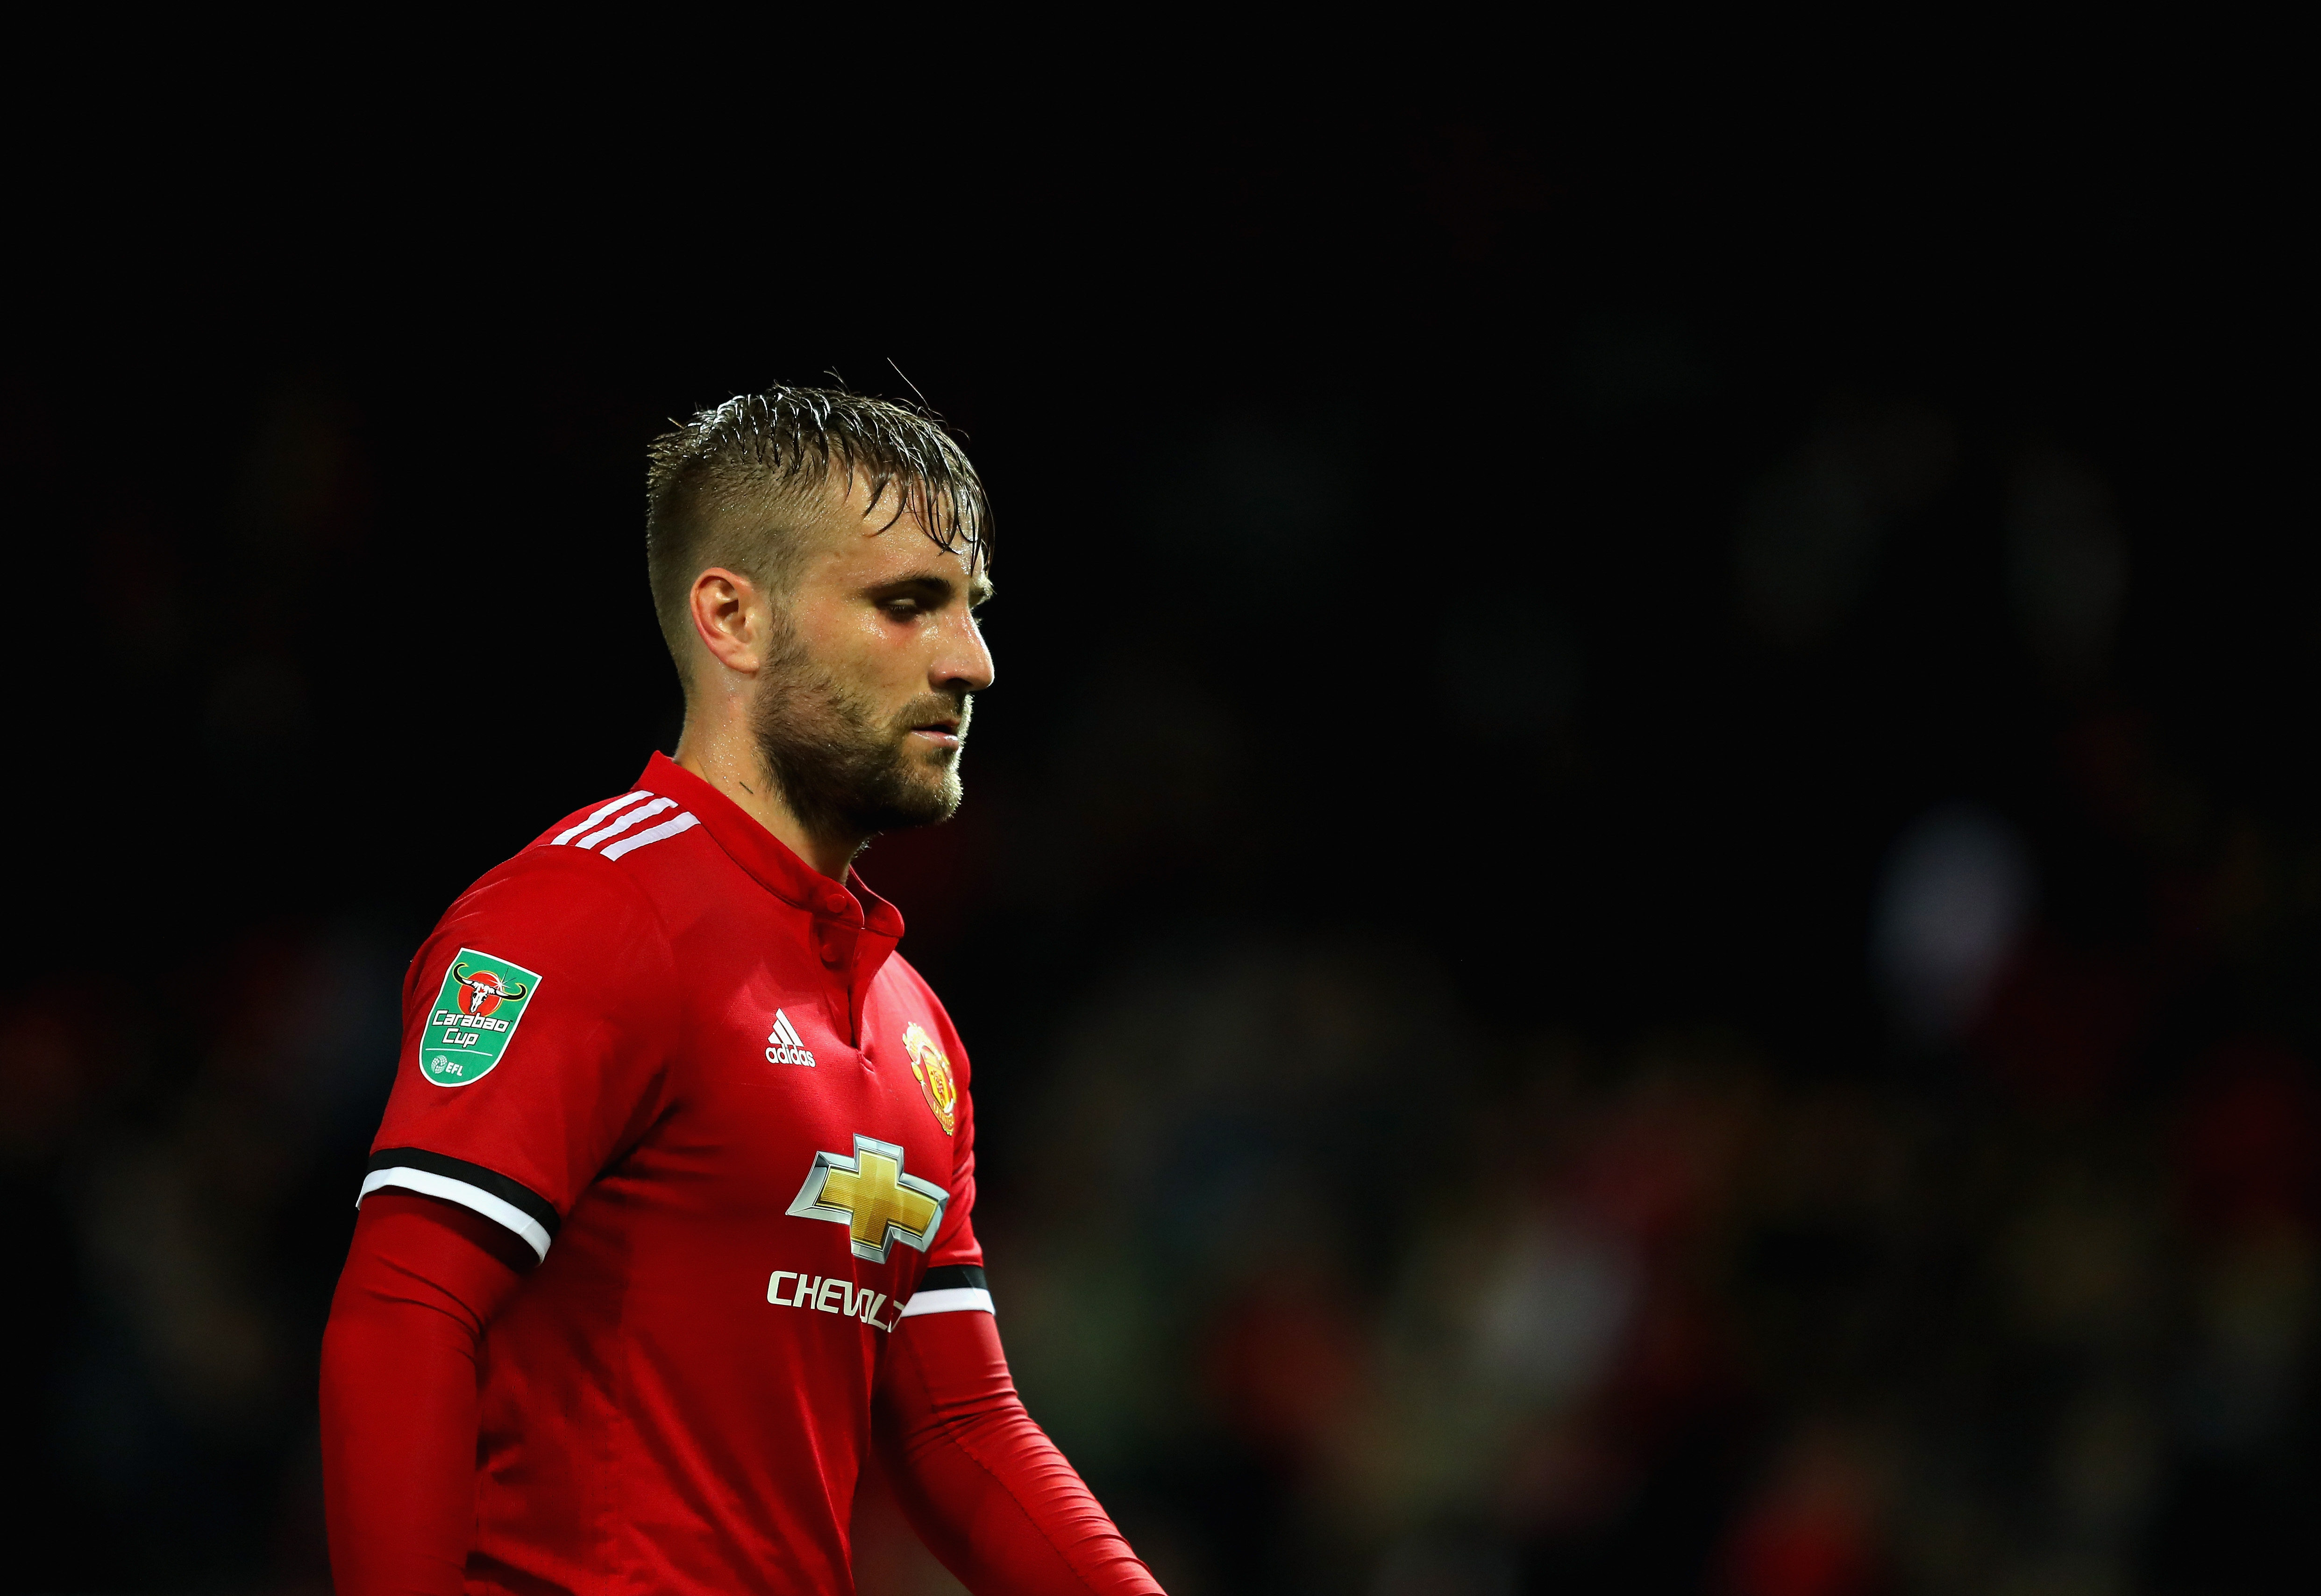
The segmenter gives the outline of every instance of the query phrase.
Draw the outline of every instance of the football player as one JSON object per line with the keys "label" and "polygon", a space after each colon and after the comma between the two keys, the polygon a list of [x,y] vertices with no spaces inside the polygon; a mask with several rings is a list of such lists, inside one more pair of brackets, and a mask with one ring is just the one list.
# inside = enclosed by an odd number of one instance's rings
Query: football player
{"label": "football player", "polygon": [[[709,409],[656,442],[649,465],[648,561],[658,616],[685,685],[686,723],[674,759],[655,754],[628,789],[574,808],[453,902],[409,967],[402,1051],[323,1344],[322,1408],[331,1556],[339,1593],[851,1591],[850,1520],[858,1479],[874,1446],[908,1518],[938,1557],[976,1592],[1153,1592],[1160,1589],[1015,1393],[973,1227],[975,1119],[969,1056],[934,993],[896,950],[904,922],[851,868],[867,838],[952,813],[974,696],[994,679],[975,608],[990,593],[990,524],[982,487],[954,440],[918,413],[845,392],[783,388]],[[553,636],[554,617],[510,616]]]}

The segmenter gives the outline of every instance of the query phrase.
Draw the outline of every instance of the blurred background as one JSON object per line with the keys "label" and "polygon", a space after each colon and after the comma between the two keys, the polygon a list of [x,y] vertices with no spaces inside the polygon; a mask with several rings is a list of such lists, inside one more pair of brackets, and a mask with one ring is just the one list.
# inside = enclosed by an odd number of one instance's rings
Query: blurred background
{"label": "blurred background", "polygon": [[[2264,149],[2107,132],[2038,143],[1672,141],[1452,106],[1328,118],[1252,112],[979,130],[909,199],[739,164],[709,178],[577,140],[549,171],[519,151],[460,166],[288,142],[163,141],[90,186],[31,173],[47,221],[5,324],[7,946],[0,971],[0,1174],[11,1240],[0,1426],[9,1590],[324,1590],[314,1394],[319,1336],[395,1053],[400,972],[433,918],[472,878],[674,743],[679,705],[642,579],[642,451],[666,419],[777,379],[924,395],[964,433],[997,505],[997,686],[979,707],[960,817],[865,855],[974,1053],[989,1272],[1023,1393],[1174,1592],[2107,1595],[2310,1588],[2321,1312],[2321,781],[2307,751],[2321,670],[2307,249]],[[866,1593],[946,1590],[873,1484],[858,1515]]]}

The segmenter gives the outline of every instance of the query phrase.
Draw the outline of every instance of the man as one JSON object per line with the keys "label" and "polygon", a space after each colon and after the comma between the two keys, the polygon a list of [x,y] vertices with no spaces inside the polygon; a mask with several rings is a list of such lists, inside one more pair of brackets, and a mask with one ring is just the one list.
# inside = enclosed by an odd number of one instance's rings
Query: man
{"label": "man", "polygon": [[1000,1350],[972,1226],[974,1117],[967,1053],[932,990],[895,952],[903,922],[850,868],[869,836],[951,814],[972,698],[994,674],[972,610],[988,592],[988,515],[976,474],[951,438],[913,412],[842,392],[782,388],[708,410],[655,443],[649,480],[648,560],[658,615],[686,687],[687,720],[674,761],[656,754],[629,791],[574,810],[455,902],[410,966],[403,1050],[325,1338],[322,1391],[327,1517],[339,1593],[851,1591],[849,1519],[859,1473],[875,1443],[906,1514],[933,1551],[976,1592],[1158,1591],[1075,1473],[1022,1409]]}

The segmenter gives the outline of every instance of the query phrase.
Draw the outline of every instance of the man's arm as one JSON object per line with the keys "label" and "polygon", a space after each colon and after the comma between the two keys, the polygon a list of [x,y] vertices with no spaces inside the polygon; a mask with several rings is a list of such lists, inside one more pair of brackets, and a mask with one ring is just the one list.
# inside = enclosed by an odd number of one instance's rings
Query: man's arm
{"label": "man's arm", "polygon": [[896,1496],[914,1528],[935,1555],[978,1596],[1161,1596],[1160,1588],[1068,1462],[1028,1416],[1016,1392],[989,1312],[961,1311],[917,1315],[898,1322],[881,1365],[875,1415],[878,1443]]}
{"label": "man's arm", "polygon": [[364,1200],[325,1330],[322,1362],[321,1406],[326,1520],[337,1596],[460,1596],[475,1530],[474,1485],[478,1415],[477,1359],[483,1330],[514,1295],[533,1257],[524,1243],[499,1225],[455,1204],[384,1189]]}

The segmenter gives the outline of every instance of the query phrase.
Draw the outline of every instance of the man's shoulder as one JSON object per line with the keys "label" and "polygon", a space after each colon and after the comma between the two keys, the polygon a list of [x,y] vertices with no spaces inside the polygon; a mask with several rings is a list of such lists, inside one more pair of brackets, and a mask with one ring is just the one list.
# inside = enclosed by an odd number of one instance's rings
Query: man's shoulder
{"label": "man's shoulder", "polygon": [[916,1000],[932,1006],[939,1011],[942,1008],[931,985],[898,950],[887,957],[879,969],[875,984],[885,989],[884,995],[888,1000]]}
{"label": "man's shoulder", "polygon": [[696,834],[701,821],[679,798],[639,787],[575,809],[542,831],[516,858],[545,851],[553,858],[569,860],[587,856],[612,863],[634,859],[638,867],[666,866],[692,859],[692,850],[670,844],[706,841]]}
{"label": "man's shoulder", "polygon": [[448,906],[421,952],[421,960],[450,958],[453,950],[469,951],[543,971],[552,968],[567,981],[578,974],[605,999],[633,978],[650,989],[665,974],[673,955],[669,942],[672,883],[699,873],[700,860],[671,871],[662,861],[704,837],[684,806],[647,792],[633,790],[576,808],[474,881]]}
{"label": "man's shoulder", "polygon": [[939,1040],[963,1062],[965,1049],[950,1013],[927,980],[899,952],[890,956],[881,967],[874,983],[880,995],[882,1008],[898,1015],[903,1020],[930,1026]]}
{"label": "man's shoulder", "polygon": [[702,867],[702,848],[715,853],[696,816],[678,799],[639,788],[576,807],[548,826],[527,844],[478,878],[453,904],[446,917],[483,907],[565,906],[582,910],[619,906],[646,909]]}

